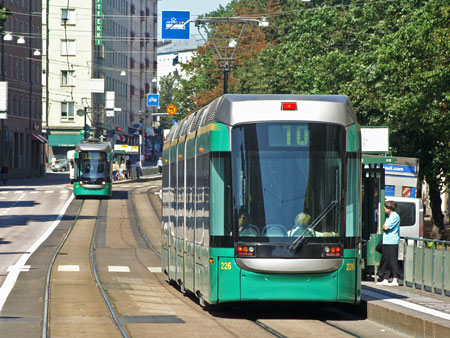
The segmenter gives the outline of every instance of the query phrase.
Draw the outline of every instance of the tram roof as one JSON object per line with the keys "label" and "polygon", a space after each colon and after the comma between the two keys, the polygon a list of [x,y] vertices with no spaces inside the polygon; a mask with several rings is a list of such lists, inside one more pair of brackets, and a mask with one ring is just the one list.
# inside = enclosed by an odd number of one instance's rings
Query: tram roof
{"label": "tram roof", "polygon": [[[271,94],[267,95],[257,94],[226,94],[213,101],[207,106],[203,122],[217,121],[230,125],[234,125],[242,123],[269,121],[299,121],[326,122],[339,124],[346,126],[356,123],[357,119],[350,101],[348,97],[344,95],[295,95]],[[295,102],[297,105],[297,110],[293,111],[282,110],[282,102]]]}
{"label": "tram roof", "polygon": [[108,152],[112,152],[113,148],[109,142],[105,142],[95,141],[89,140],[91,141],[82,141],[78,143],[75,150],[78,152],[81,151],[97,151]]}
{"label": "tram roof", "polygon": [[[285,94],[225,94],[210,103],[193,114],[186,117],[177,124],[172,127],[167,139],[168,142],[190,133],[211,122],[219,122],[230,126],[247,123],[282,121],[297,121],[331,123],[342,125],[346,127],[358,122],[350,101],[348,97],[344,95],[307,95]],[[297,106],[297,110],[282,110],[282,102],[295,102]]]}

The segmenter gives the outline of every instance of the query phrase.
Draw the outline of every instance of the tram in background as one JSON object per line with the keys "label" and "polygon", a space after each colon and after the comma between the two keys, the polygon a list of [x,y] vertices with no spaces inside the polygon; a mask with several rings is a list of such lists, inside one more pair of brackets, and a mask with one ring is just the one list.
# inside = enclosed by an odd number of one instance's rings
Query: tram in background
{"label": "tram in background", "polygon": [[97,139],[91,139],[81,142],[76,146],[74,156],[74,173],[73,184],[75,197],[104,196],[110,197],[112,194],[112,171],[113,149],[110,143],[101,141]]}
{"label": "tram in background", "polygon": [[361,290],[360,262],[361,258],[361,146],[360,127],[349,99],[344,96],[266,95],[224,95],[172,127],[163,150],[162,268],[170,280],[177,282],[183,290],[193,292],[202,303],[213,304],[240,301],[324,301],[354,303],[360,302]]}

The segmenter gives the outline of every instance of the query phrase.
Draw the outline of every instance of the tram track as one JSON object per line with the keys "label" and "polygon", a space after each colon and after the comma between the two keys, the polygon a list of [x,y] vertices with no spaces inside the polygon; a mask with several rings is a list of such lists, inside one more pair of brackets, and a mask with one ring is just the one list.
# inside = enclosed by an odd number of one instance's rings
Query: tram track
{"label": "tram track", "polygon": [[[259,320],[260,319],[250,318],[243,315],[248,320],[262,329],[275,337],[282,338],[287,338],[287,336]],[[154,213],[157,217],[159,222],[161,222],[161,217],[160,212],[158,212],[154,202],[152,200],[153,197],[157,196],[156,190],[162,189],[158,187],[159,188],[152,188],[148,189],[146,196],[151,207]],[[328,320],[319,320],[321,322],[329,327],[339,331],[352,337],[362,337],[356,334],[351,331],[329,322]],[[156,250],[146,235],[145,231],[142,226],[137,210],[133,201],[133,209],[135,210],[141,232],[146,238],[145,241],[148,242],[149,247],[154,251],[157,256],[161,259],[161,255]],[[179,287],[174,284],[176,291],[180,293]],[[191,301],[196,301],[195,295],[191,297]],[[340,316],[345,314],[340,311]]]}
{"label": "tram track", "polygon": [[[65,247],[76,226],[80,224],[81,214],[86,203],[86,200],[82,199],[78,212],[71,226],[56,249],[54,254],[51,260],[47,274],[45,286],[44,307],[42,331],[42,338],[51,336],[52,321],[51,318],[52,314],[51,310],[52,302],[52,277],[55,273],[55,263],[58,257],[62,255],[62,251]],[[95,260],[95,251],[97,231],[100,219],[101,219],[100,213],[102,209],[102,199],[98,203],[93,229],[89,246],[89,254],[90,270],[94,277],[96,286],[100,292],[104,303],[107,307],[109,314],[117,328],[120,332],[122,336],[128,338],[129,336],[121,323],[118,315],[114,307],[104,289],[98,275],[98,271]],[[56,299],[53,303],[57,303]]]}
{"label": "tram track", "polygon": [[[161,223],[161,217],[160,212],[158,212],[152,199],[157,196],[156,191],[162,189],[159,187],[155,188],[151,188],[147,191],[146,195],[149,203],[155,215],[157,216],[159,223]],[[246,319],[258,326],[260,328],[274,336],[280,338],[288,338],[277,331],[264,324],[258,320]],[[136,208],[134,204],[134,200],[132,198],[133,209],[135,210],[141,232],[142,235],[145,236],[145,241],[161,260],[161,254],[158,252],[156,250],[148,238],[142,226],[139,215]],[[189,295],[189,302],[194,301],[198,304],[197,298],[193,295]],[[174,285],[177,293],[181,292],[179,285],[172,284]],[[196,306],[194,310],[199,313],[203,313],[203,310],[200,311]],[[225,325],[219,324],[224,330],[228,331]],[[136,190],[135,188],[133,192]]]}
{"label": "tram track", "polygon": [[[158,239],[159,226],[153,227],[155,223],[161,221],[160,208],[158,197],[154,192],[161,187],[142,187],[132,188],[128,191],[128,201],[122,203],[128,204],[129,208],[122,208],[121,214],[112,213],[115,218],[116,226],[109,229],[113,220],[109,219],[112,214],[105,212],[107,202],[99,201],[94,214],[93,209],[90,214],[82,213],[88,202],[92,208],[92,200],[82,200],[77,216],[69,230],[55,252],[51,268],[49,268],[46,302],[47,312],[43,315],[48,319],[45,323],[45,330],[43,329],[42,337],[50,337],[52,325],[52,293],[52,269],[54,274],[58,257],[66,258],[72,251],[66,245],[70,236],[77,235],[74,229],[84,227],[80,222],[87,222],[95,217],[95,224],[90,232],[89,255],[89,265],[91,280],[90,284],[94,284],[98,294],[104,301],[96,300],[97,306],[101,305],[104,309],[103,326],[107,320],[110,327],[114,327],[115,334],[124,337],[139,337],[143,335],[127,325],[131,324],[126,321],[127,316],[126,303],[118,298],[117,290],[112,283],[122,284],[124,280],[119,278],[112,280],[104,275],[105,252],[110,252],[105,250],[111,250],[109,246],[102,242],[101,235],[105,236],[106,229],[102,227],[102,221],[108,217],[108,231],[119,230],[124,233],[116,233],[127,249],[138,250],[130,247],[131,243],[126,235],[129,230],[125,224],[138,229],[133,231],[135,236],[141,236],[146,245],[154,254],[154,264],[158,259],[160,263],[161,255],[156,244],[151,242]],[[222,332],[227,336],[236,336],[236,328],[240,325],[253,332],[267,332],[259,336],[289,337],[284,333],[284,326],[279,324],[285,320],[278,320],[278,326],[274,327],[267,321],[257,316],[249,317],[243,312],[233,310],[217,311],[213,308],[208,309],[197,306],[198,302],[196,296],[189,294],[182,294],[177,286],[173,284],[169,285],[162,273],[153,275],[158,289],[168,291],[167,297],[182,302],[182,307],[189,308],[190,315],[212,322],[218,332]],[[103,256],[99,260],[96,258],[97,240],[100,240],[100,250],[97,254]],[[136,262],[146,268],[145,260],[141,261],[138,254],[135,258]],[[292,325],[292,320],[286,318],[286,325]],[[146,212],[143,220],[138,211]],[[124,221],[127,217],[131,220],[129,224]],[[333,327],[333,329],[343,331],[338,327]],[[140,198],[140,204],[135,201]],[[301,327],[300,321],[296,326]],[[251,329],[255,325],[258,329]],[[61,295],[61,290],[56,294]],[[133,303],[135,307],[139,303]],[[146,255],[151,254],[148,250]],[[57,332],[62,333],[60,328]],[[103,226],[107,225],[105,220]],[[140,278],[137,276],[129,278]],[[147,227],[152,224],[152,228]],[[249,324],[245,325],[246,320]]]}

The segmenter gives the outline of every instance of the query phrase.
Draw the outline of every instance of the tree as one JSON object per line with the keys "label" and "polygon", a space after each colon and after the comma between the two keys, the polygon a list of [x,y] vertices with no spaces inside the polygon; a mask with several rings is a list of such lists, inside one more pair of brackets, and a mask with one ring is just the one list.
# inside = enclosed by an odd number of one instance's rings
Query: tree
{"label": "tree", "polygon": [[[360,124],[374,126],[387,125],[390,129],[391,155],[418,157],[420,161],[420,178],[425,178],[430,187],[430,197],[434,223],[443,230],[440,191],[450,184],[450,50],[450,5],[448,0],[377,2],[319,0],[307,5],[298,1],[284,0],[276,1],[246,0],[233,2],[228,6],[234,16],[258,14],[259,18],[265,16],[278,27],[277,33],[253,30],[239,51],[238,67],[234,69],[230,81],[233,91],[241,93],[291,93],[314,94],[344,94],[350,96]],[[198,106],[205,104],[221,93],[221,74],[210,50],[205,47],[187,68],[194,77],[179,90],[190,92]]]}

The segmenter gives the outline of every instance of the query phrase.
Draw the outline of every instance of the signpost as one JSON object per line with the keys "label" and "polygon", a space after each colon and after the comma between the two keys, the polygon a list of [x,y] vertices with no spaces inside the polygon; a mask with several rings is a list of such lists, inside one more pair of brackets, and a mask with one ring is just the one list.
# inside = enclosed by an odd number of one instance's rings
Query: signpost
{"label": "signpost", "polygon": [[172,105],[168,105],[166,109],[167,113],[170,115],[175,115],[177,111],[177,107],[175,105],[171,104]]}
{"label": "signpost", "polygon": [[147,106],[159,106],[159,94],[147,94]]}
{"label": "signpost", "polygon": [[190,11],[162,11],[162,29],[161,31],[162,35],[162,39],[167,39],[171,40],[178,39],[190,39],[190,28],[189,24],[185,24],[190,18]]}

